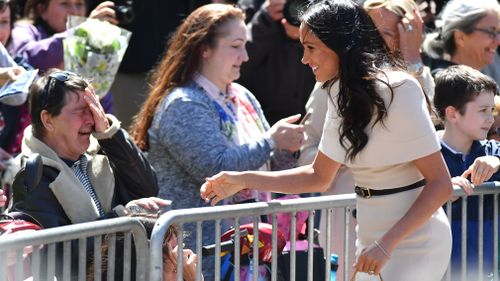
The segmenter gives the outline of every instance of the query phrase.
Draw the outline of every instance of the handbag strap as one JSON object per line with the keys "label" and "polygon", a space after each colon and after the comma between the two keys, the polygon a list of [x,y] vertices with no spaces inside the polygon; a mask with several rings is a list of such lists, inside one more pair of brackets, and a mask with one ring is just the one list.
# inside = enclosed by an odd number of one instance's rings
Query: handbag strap
{"label": "handbag strap", "polygon": [[[354,281],[356,280],[356,276],[358,272],[359,271],[355,271],[352,276],[351,275],[350,281]],[[384,281],[384,279],[383,279],[381,274],[378,275],[378,276],[380,280],[380,281]]]}

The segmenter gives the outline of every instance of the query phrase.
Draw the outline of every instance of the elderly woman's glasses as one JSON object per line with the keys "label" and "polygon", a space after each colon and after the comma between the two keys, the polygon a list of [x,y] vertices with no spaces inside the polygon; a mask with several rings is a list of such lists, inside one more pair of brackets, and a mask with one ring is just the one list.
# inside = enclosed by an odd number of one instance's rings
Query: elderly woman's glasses
{"label": "elderly woman's glasses", "polygon": [[488,35],[489,38],[493,40],[495,40],[500,34],[500,30],[491,30],[480,28],[473,28],[472,31],[478,31]]}
{"label": "elderly woman's glasses", "polygon": [[50,93],[53,91],[54,87],[57,82],[61,82],[63,83],[69,80],[71,76],[76,76],[76,74],[71,72],[65,71],[55,71],[49,75],[47,82],[41,95],[42,108],[46,106],[48,102],[48,98]]}

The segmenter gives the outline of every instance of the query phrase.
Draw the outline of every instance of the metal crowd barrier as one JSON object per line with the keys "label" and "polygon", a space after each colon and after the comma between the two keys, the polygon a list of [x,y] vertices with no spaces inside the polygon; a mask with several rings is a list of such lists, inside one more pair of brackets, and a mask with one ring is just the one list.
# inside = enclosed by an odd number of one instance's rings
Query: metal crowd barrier
{"label": "metal crowd barrier", "polygon": [[[202,221],[215,221],[214,243],[216,244],[215,257],[219,257],[221,252],[221,220],[234,218],[234,229],[240,229],[240,217],[253,217],[254,230],[258,228],[258,222],[261,215],[272,215],[273,229],[272,238],[273,252],[276,253],[277,235],[276,214],[287,212],[291,214],[290,229],[294,230],[296,225],[295,214],[300,211],[309,211],[308,225],[313,225],[313,210],[321,210],[321,216],[327,216],[326,237],[324,253],[326,258],[325,267],[325,280],[329,281],[331,270],[329,261],[332,237],[331,228],[331,213],[334,208],[343,208],[346,226],[344,232],[344,256],[339,258],[344,259],[344,267],[342,280],[349,280],[349,268],[354,261],[349,261],[349,249],[355,245],[348,242],[349,232],[349,226],[352,220],[349,209],[355,206],[355,194],[325,196],[258,203],[177,210],[170,211],[160,217],[153,231],[150,243],[150,264],[149,268],[150,280],[155,281],[162,280],[163,265],[162,260],[162,248],[163,238],[168,227],[173,224],[177,224],[182,232],[184,224],[196,223],[196,246],[193,250],[199,258],[196,280],[200,280],[202,259]],[[483,184],[475,188],[473,196],[479,196],[479,245],[482,245],[483,201],[485,195],[494,194],[494,227],[495,231],[494,236],[494,264],[492,280],[498,281],[498,204],[499,182],[492,182]],[[465,249],[467,238],[465,229],[467,217],[467,198],[464,192],[458,187],[454,187],[453,196],[463,197],[462,210],[463,225],[462,236],[462,249]],[[307,281],[313,281],[313,228],[309,227],[307,236],[308,248]],[[240,281],[240,238],[239,231],[235,231],[234,264],[234,281]],[[295,281],[296,260],[295,233],[291,230],[290,241],[290,280]],[[258,232],[254,232],[253,247],[253,272],[258,272]],[[273,253],[271,266],[271,281],[277,281],[277,255]],[[220,279],[221,258],[216,258],[213,268],[216,281]],[[465,265],[467,252],[463,250],[462,255],[462,280],[466,280],[467,269]],[[485,280],[482,271],[482,247],[479,251],[479,263],[478,280]],[[177,262],[177,280],[182,281],[182,262]],[[178,257],[182,257],[183,235],[179,235]],[[446,207],[449,219],[451,222],[451,200]],[[451,280],[449,268],[443,280]],[[253,280],[257,281],[258,276],[254,273]]]}
{"label": "metal crowd barrier", "polygon": [[[272,244],[271,281],[277,281],[277,257],[276,253],[277,245],[277,213],[291,213],[290,258],[290,280],[295,281],[296,253],[295,245],[296,239],[294,230],[296,226],[295,214],[300,211],[309,211],[308,221],[309,225],[313,225],[314,215],[312,211],[322,209],[322,215],[327,215],[327,229],[331,229],[331,209],[336,208],[342,208],[346,209],[355,205],[355,194],[340,195],[324,196],[285,200],[277,200],[264,203],[256,203],[187,209],[169,211],[160,217],[153,231],[150,243],[150,280],[155,281],[162,280],[163,265],[162,260],[162,250],[163,238],[169,226],[176,223],[182,232],[184,224],[191,223],[196,223],[196,246],[193,250],[198,256],[198,266],[202,264],[202,221],[215,221],[215,227],[214,240],[216,245],[215,257],[220,257],[221,250],[221,221],[225,219],[234,219],[234,227],[238,230],[240,226],[239,219],[245,217],[253,218],[254,229],[258,229],[258,223],[261,215],[272,215]],[[234,263],[234,281],[240,281],[240,232],[235,230]],[[308,228],[308,262],[307,271],[308,281],[313,279],[313,228]],[[258,232],[254,230],[253,245],[253,272],[258,272],[258,245],[259,241]],[[213,269],[215,280],[220,280],[220,273],[221,262],[220,258],[216,258]],[[327,238],[325,252],[326,257],[330,257],[331,233],[327,233]],[[178,236],[178,256],[182,257],[183,235]],[[182,281],[182,262],[177,262],[177,280]],[[330,263],[326,261],[325,266],[326,275],[330,281]],[[345,219],[348,226],[351,219],[350,212],[345,212]],[[202,268],[199,266],[196,280],[200,280]],[[257,281],[258,276],[254,273],[253,280]],[[353,246],[345,244],[345,249]],[[346,226],[346,238],[349,230]],[[345,267],[350,263],[346,262]]]}
{"label": "metal crowd barrier", "polygon": [[[478,209],[478,258],[477,279],[473,280],[488,280],[497,281],[499,280],[498,247],[498,232],[499,234],[498,208],[500,188],[500,182],[488,182],[474,188],[474,193],[470,196],[465,196],[465,193],[459,187],[454,187],[453,196],[461,197],[462,201],[461,210],[461,215],[462,219],[461,224],[461,257],[460,280],[464,281],[467,280],[467,211],[467,200],[473,196],[477,196],[479,201]],[[493,276],[484,276],[483,259],[483,245],[484,207],[484,195],[489,195],[493,196],[493,267],[485,272],[491,272]],[[451,224],[452,218],[451,211],[452,207],[452,203],[450,200],[446,205],[445,209],[448,215],[448,219]],[[450,266],[443,280],[449,281],[452,280],[452,276]]]}
{"label": "metal crowd barrier", "polygon": [[[222,232],[221,221],[234,218],[234,227],[240,230],[240,219],[252,217],[254,229],[258,229],[259,220],[262,215],[270,215],[272,219],[272,242],[271,281],[278,281],[277,240],[277,213],[290,213],[290,243],[290,280],[295,281],[297,255],[295,230],[297,223],[295,216],[300,211],[308,211],[308,224],[313,226],[314,210],[321,210],[321,215],[326,217],[327,229],[324,253],[327,258],[324,269],[326,281],[330,280],[331,270],[329,260],[333,236],[331,232],[332,210],[336,208],[343,208],[346,227],[343,236],[348,237],[352,218],[350,210],[355,204],[355,194],[346,194],[285,200],[278,200],[270,202],[176,210],[170,211],[161,216],[154,227],[149,246],[144,228],[136,218],[118,218],[43,230],[24,235],[8,235],[0,237],[0,280],[7,280],[8,273],[14,271],[14,280],[24,280],[25,265],[23,261],[23,251],[25,247],[32,246],[30,270],[34,280],[54,280],[56,269],[56,245],[62,242],[63,254],[62,280],[69,280],[71,275],[71,261],[72,241],[78,241],[78,280],[87,280],[87,241],[93,242],[94,276],[93,280],[101,280],[102,272],[102,253],[103,237],[107,240],[109,247],[106,269],[107,280],[114,280],[116,245],[117,234],[124,233],[124,265],[135,263],[137,281],[144,280],[160,281],[163,277],[163,240],[169,225],[176,224],[181,233],[188,224],[196,225],[195,246],[193,250],[198,256],[198,265],[202,265],[202,222],[207,221],[215,221],[215,231],[213,235],[215,246],[215,259],[213,268],[215,280],[221,280],[221,236]],[[479,228],[478,243],[482,246],[483,203],[484,195],[494,194],[494,240],[494,264],[492,280],[498,281],[498,197],[500,182],[484,184],[475,188],[473,196],[479,196]],[[309,227],[307,235],[307,280],[312,281],[314,264],[313,253],[313,228]],[[240,281],[240,232],[235,230],[234,265],[234,281]],[[344,256],[339,258],[344,260],[344,275],[337,277],[349,281],[348,269],[354,261],[349,261],[348,253],[355,245],[344,239]],[[258,272],[259,233],[255,230],[253,242],[253,272]],[[478,281],[489,277],[483,275],[483,254],[480,246],[479,252]],[[178,235],[178,256],[182,257],[184,235]],[[463,197],[462,216],[465,225],[467,210],[467,197]],[[183,263],[177,262],[177,280],[182,281]],[[131,266],[123,266],[124,280],[130,280]],[[7,258],[15,252],[15,264],[13,269],[8,267]],[[466,266],[461,267],[461,279],[466,281],[467,271]],[[467,240],[466,231],[462,230],[462,247],[465,247]],[[463,190],[455,187],[454,196],[464,196]],[[201,280],[202,267],[198,266],[196,280]],[[467,251],[462,251],[462,265],[466,264]],[[446,205],[451,222],[451,202]],[[451,280],[449,269],[444,280]],[[133,260],[132,249],[133,245],[137,259]],[[41,260],[46,253],[48,258],[46,263]],[[258,276],[254,273],[253,280],[257,281]],[[48,276],[40,276],[41,272],[45,272]],[[41,271],[41,264],[47,267]],[[301,265],[300,272],[306,268]]]}
{"label": "metal crowd barrier", "polygon": [[[72,243],[78,246],[78,281],[87,280],[87,241],[93,241],[93,246],[94,276],[93,280],[101,280],[103,272],[103,257],[102,248],[105,238],[108,245],[106,268],[106,281],[114,280],[116,254],[117,248],[117,235],[123,235],[123,280],[130,280],[132,263],[135,263],[136,275],[136,280],[147,280],[146,271],[147,267],[148,245],[147,235],[142,224],[136,218],[116,218],[42,230],[27,234],[11,235],[3,235],[0,240],[0,280],[24,280],[26,270],[31,271],[29,275],[35,280],[55,280],[56,270],[61,270],[63,275],[56,280],[71,280],[74,275],[71,270]],[[28,268],[26,268],[23,259],[23,251],[30,246],[32,251]],[[58,245],[62,245],[62,270],[57,260]],[[15,261],[12,268],[8,268],[8,260],[12,258],[15,254]],[[134,244],[136,259],[133,261],[132,246]]]}

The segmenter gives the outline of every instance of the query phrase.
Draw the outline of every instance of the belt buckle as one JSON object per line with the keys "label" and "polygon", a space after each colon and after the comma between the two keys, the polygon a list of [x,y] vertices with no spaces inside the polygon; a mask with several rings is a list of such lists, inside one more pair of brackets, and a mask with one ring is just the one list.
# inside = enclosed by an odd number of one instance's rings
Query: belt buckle
{"label": "belt buckle", "polygon": [[371,197],[371,193],[369,188],[365,188],[357,186],[355,188],[356,194],[362,197],[362,198],[366,198],[366,199]]}

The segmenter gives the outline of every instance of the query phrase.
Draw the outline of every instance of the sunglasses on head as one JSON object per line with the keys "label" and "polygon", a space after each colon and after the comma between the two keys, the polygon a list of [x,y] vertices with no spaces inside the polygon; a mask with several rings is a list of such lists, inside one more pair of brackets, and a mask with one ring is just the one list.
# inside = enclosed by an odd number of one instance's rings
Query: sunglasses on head
{"label": "sunglasses on head", "polygon": [[76,74],[68,71],[56,71],[51,73],[48,77],[47,82],[41,95],[42,108],[46,106],[48,102],[48,99],[49,95],[53,90],[56,83],[59,82],[63,83],[69,80],[71,76],[76,76]]}

